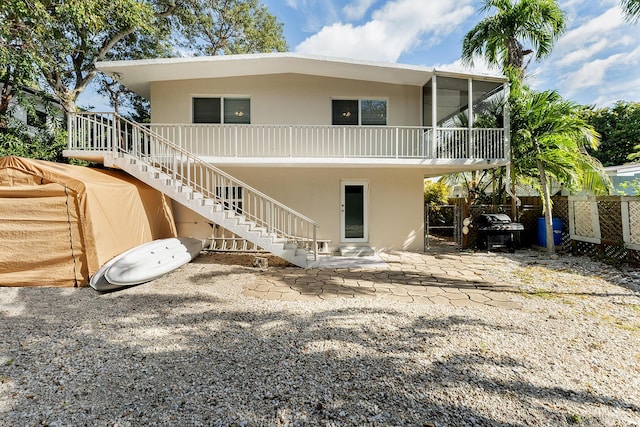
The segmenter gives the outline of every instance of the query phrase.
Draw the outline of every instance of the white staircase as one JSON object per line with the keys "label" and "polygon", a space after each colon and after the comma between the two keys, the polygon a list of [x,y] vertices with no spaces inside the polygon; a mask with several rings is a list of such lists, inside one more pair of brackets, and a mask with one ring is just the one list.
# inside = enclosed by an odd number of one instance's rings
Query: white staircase
{"label": "white staircase", "polygon": [[145,128],[111,113],[71,114],[69,126],[69,152],[82,151],[101,152],[106,166],[115,166],[121,169],[207,219],[271,253],[299,267],[310,268],[317,260],[316,223],[238,180]]}

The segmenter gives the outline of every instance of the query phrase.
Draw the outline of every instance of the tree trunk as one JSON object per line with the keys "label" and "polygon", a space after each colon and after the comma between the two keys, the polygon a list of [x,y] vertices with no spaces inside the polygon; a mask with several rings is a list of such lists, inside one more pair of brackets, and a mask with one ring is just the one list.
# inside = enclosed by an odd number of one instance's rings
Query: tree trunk
{"label": "tree trunk", "polygon": [[77,107],[75,101],[70,99],[66,96],[61,96],[62,94],[57,93],[59,101],[60,101],[61,105],[66,113],[73,113],[77,111]]}
{"label": "tree trunk", "polygon": [[516,192],[515,173],[513,170],[513,161],[505,167],[510,169],[510,175],[509,173],[510,178],[506,184],[511,186],[511,204],[512,220],[516,222],[520,222],[520,219],[518,209],[518,200]]}
{"label": "tree trunk", "polygon": [[537,167],[539,172],[541,187],[542,187],[543,205],[545,213],[546,241],[546,245],[548,254],[551,255],[555,254],[554,234],[552,216],[552,203],[550,195],[550,191],[547,184],[547,179],[545,170],[541,160],[537,159]]}

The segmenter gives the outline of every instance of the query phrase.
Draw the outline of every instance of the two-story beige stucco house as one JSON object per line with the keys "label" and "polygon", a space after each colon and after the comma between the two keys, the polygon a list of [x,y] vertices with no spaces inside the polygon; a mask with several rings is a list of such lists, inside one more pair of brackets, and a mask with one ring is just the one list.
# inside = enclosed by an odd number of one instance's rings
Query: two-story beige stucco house
{"label": "two-story beige stucco house", "polygon": [[485,101],[505,96],[506,79],[499,76],[485,76],[435,70],[431,68],[320,57],[286,53],[106,62],[96,64],[100,71],[113,76],[130,89],[151,101],[151,125],[136,125],[109,113],[78,113],[69,117],[69,156],[101,161],[110,166],[123,168],[177,200],[176,215],[179,234],[210,238],[214,224],[300,265],[309,265],[321,240],[332,252],[344,246],[369,246],[376,250],[423,250],[424,241],[423,181],[425,177],[505,165],[509,160],[508,113],[503,128],[474,128],[474,119]]}

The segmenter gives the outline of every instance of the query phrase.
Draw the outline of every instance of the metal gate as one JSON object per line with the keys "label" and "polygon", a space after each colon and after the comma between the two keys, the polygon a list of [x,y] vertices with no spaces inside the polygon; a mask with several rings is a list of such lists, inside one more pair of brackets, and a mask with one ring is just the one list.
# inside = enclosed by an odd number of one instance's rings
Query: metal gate
{"label": "metal gate", "polygon": [[452,239],[456,249],[460,249],[462,238],[462,209],[460,205],[441,205],[433,207],[426,203],[425,208],[425,251],[429,250],[431,246],[431,239],[437,236],[441,238]]}

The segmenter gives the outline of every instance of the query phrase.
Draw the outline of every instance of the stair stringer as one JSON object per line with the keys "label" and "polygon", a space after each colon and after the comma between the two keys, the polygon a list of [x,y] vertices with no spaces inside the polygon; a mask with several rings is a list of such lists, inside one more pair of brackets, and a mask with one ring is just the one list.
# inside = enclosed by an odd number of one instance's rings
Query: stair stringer
{"label": "stair stringer", "polygon": [[316,263],[310,257],[309,252],[282,238],[270,234],[265,230],[231,209],[226,209],[213,199],[206,197],[189,187],[158,170],[148,163],[140,159],[127,154],[122,154],[113,160],[113,164],[136,178],[210,221],[232,232],[238,236],[295,265],[304,268],[309,268]]}

